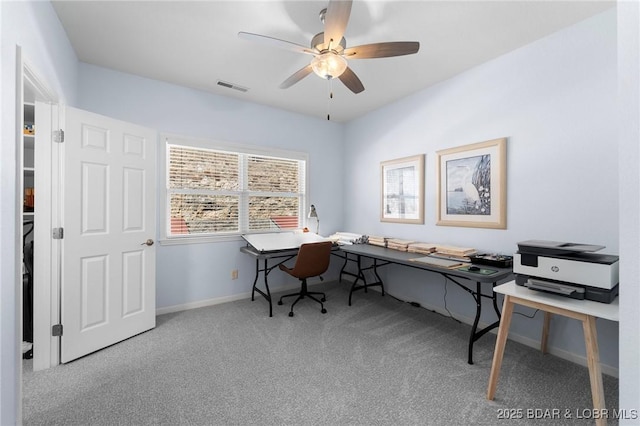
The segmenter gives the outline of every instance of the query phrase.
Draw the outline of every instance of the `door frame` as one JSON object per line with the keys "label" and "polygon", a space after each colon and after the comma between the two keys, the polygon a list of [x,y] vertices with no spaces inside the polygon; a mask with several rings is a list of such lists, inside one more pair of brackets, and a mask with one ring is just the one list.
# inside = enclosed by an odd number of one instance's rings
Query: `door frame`
{"label": "door frame", "polygon": [[[58,177],[60,170],[60,147],[52,143],[42,143],[36,150],[36,171],[34,184],[38,187],[38,208],[34,214],[34,246],[39,247],[34,252],[33,272],[34,276],[33,303],[34,307],[33,330],[34,349],[33,370],[42,370],[59,364],[59,337],[51,337],[51,326],[57,323],[60,315],[59,303],[60,243],[52,239],[51,229],[60,219],[53,193],[59,190]],[[30,61],[25,57],[20,46],[17,46],[17,105],[18,135],[22,136],[24,93],[25,88],[33,92],[34,100],[48,104],[51,116],[45,122],[49,124],[37,131],[41,134],[52,135],[52,123],[59,120],[58,113],[58,96],[40,76]],[[16,199],[19,225],[16,230],[22,229],[23,205],[22,199],[23,183],[22,170],[23,160],[22,137],[17,137],[16,142],[17,159],[20,171],[17,181],[17,194]],[[19,300],[17,316],[20,324],[18,336],[18,349],[22,345],[22,276],[16,282],[16,291]],[[21,232],[16,239],[16,253],[23,253]],[[17,273],[22,270],[22,254],[17,260]],[[22,397],[22,368],[20,368],[20,401]]]}

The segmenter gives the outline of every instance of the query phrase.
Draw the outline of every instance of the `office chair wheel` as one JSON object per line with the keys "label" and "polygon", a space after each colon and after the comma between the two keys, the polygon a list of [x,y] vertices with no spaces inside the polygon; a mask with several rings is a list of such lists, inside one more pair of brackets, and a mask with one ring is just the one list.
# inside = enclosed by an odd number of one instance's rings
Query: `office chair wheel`
{"label": "office chair wheel", "polygon": [[323,308],[321,311],[322,314],[326,314],[327,312],[327,310]]}
{"label": "office chair wheel", "polygon": [[293,317],[294,315],[294,314],[291,310],[289,313],[289,317]]}

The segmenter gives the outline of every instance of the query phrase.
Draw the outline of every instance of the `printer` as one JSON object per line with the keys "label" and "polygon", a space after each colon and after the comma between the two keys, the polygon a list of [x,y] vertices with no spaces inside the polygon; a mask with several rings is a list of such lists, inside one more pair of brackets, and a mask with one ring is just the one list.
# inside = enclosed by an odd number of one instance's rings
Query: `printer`
{"label": "printer", "polygon": [[600,250],[605,246],[585,244],[537,240],[529,240],[518,243],[518,252],[514,255],[513,268],[516,278],[516,284],[535,290],[553,293],[576,299],[585,299],[606,303],[610,303],[618,296],[619,273],[619,257],[614,255],[599,254],[593,253]]}

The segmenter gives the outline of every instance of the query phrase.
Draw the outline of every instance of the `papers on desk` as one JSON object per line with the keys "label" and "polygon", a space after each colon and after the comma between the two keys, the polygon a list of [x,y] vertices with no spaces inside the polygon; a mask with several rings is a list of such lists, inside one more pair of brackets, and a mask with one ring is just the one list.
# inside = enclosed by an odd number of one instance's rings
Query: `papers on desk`
{"label": "papers on desk", "polygon": [[475,254],[477,249],[472,248],[468,248],[451,246],[437,245],[435,250],[440,253],[447,254],[464,256],[465,255]]}
{"label": "papers on desk", "polygon": [[458,247],[452,246],[436,245],[436,251],[438,254],[450,256],[461,257],[459,258],[466,257],[476,254],[477,250],[473,248]]}
{"label": "papers on desk", "polygon": [[387,247],[391,249],[402,251],[407,251],[409,245],[415,242],[416,241],[410,240],[405,240],[394,238],[392,238],[387,240]]}
{"label": "papers on desk", "polygon": [[386,237],[378,236],[369,236],[368,239],[368,244],[377,246],[382,247],[386,247],[387,245],[387,239]]}
{"label": "papers on desk", "polygon": [[[330,237],[334,242],[341,244],[368,244],[395,250],[426,255],[429,255],[428,261],[424,259],[423,263],[429,263],[437,266],[454,268],[458,266],[463,266],[463,262],[469,264],[471,260],[470,256],[476,255],[477,251],[475,248],[459,247],[448,245],[421,242],[413,240],[409,240],[379,236],[369,236],[342,232],[338,232]],[[438,258],[450,262],[439,262],[434,258]]]}
{"label": "papers on desk", "polygon": [[407,249],[408,252],[413,253],[423,254],[427,255],[436,251],[437,245],[433,244],[423,243],[410,243]]}
{"label": "papers on desk", "polygon": [[426,264],[447,269],[455,269],[464,266],[464,263],[460,261],[444,259],[436,257],[428,256],[417,258],[409,259],[413,262],[417,262]]}
{"label": "papers on desk", "polygon": [[337,232],[328,238],[335,243],[344,245],[357,244],[363,244],[367,242],[367,235],[345,232]]}

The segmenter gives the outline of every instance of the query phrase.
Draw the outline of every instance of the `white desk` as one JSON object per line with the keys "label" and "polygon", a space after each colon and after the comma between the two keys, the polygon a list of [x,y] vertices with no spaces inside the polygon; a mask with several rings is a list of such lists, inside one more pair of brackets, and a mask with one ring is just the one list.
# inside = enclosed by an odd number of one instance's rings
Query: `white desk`
{"label": "white desk", "polygon": [[315,242],[328,241],[329,239],[310,232],[279,232],[277,233],[247,234],[243,235],[243,239],[260,253],[281,251],[285,250],[298,249],[302,244]]}
{"label": "white desk", "polygon": [[[595,319],[601,318],[613,321],[619,321],[619,303],[617,298],[610,304],[584,300],[577,300],[542,292],[536,291],[517,285],[512,281],[496,287],[494,291],[505,295],[501,318],[488,387],[487,398],[493,401],[495,394],[506,342],[514,307],[517,304],[541,310],[545,312],[541,346],[542,351],[546,353],[547,340],[551,314],[557,314],[582,321],[584,333],[587,359],[590,378],[593,405],[595,410],[602,413],[605,408],[603,385],[600,364]],[[606,425],[606,417],[596,417],[596,425]]]}

